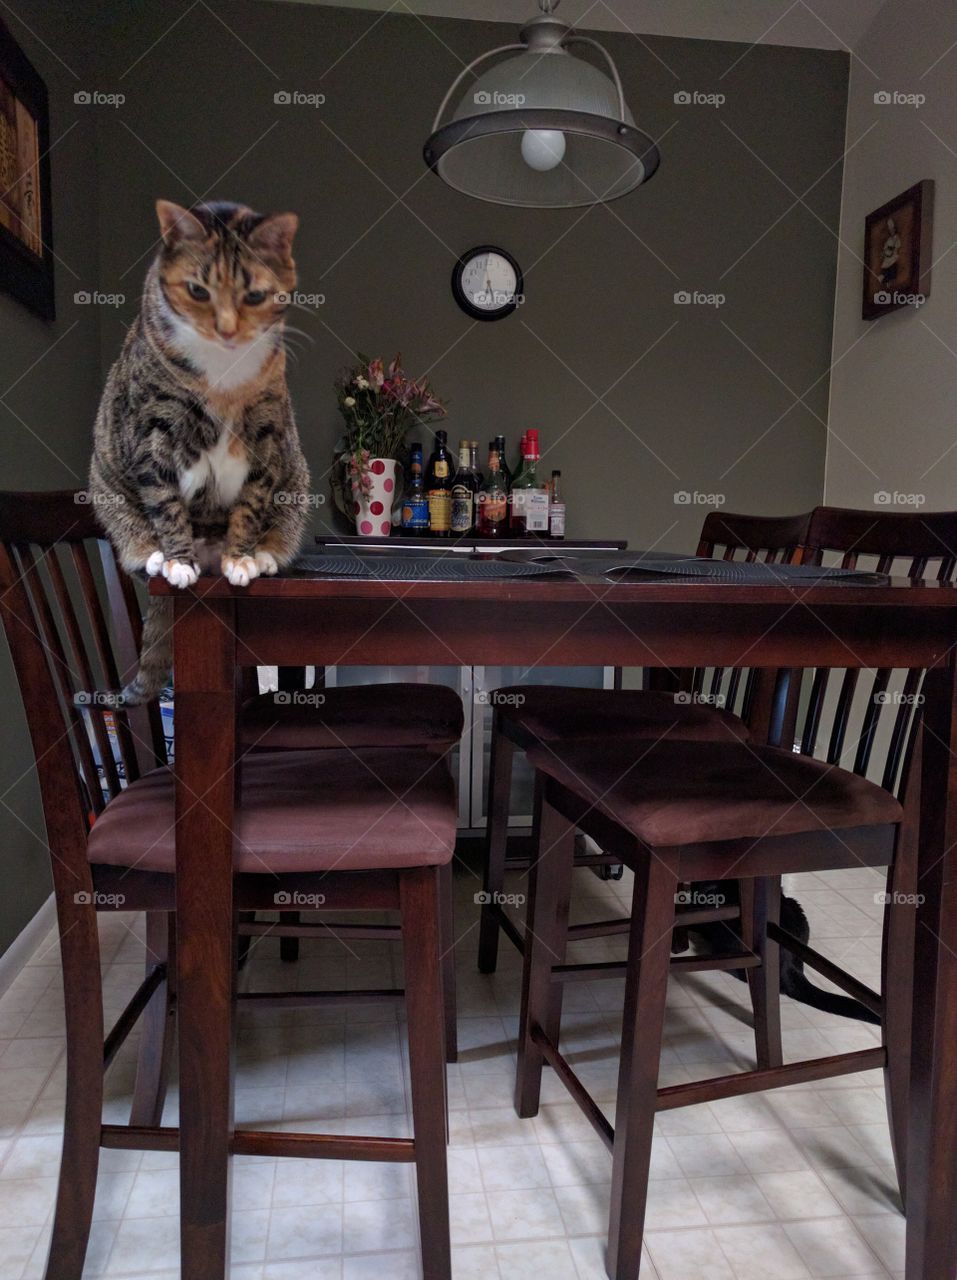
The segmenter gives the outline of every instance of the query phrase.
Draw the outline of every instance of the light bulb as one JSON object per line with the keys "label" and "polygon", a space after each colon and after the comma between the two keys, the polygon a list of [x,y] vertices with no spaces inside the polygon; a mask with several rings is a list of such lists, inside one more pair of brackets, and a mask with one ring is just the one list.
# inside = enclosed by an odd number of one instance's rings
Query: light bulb
{"label": "light bulb", "polygon": [[529,167],[537,171],[545,172],[555,168],[562,162],[566,148],[565,135],[559,130],[547,130],[531,129],[525,131],[522,137],[521,152],[524,160]]}

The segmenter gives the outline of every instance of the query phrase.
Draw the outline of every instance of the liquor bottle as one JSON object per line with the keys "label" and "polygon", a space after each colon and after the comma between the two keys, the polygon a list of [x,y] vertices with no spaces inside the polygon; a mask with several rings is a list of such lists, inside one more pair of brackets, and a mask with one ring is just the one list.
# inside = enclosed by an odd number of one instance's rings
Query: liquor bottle
{"label": "liquor bottle", "polygon": [[561,490],[561,470],[553,470],[551,480],[549,499],[549,524],[548,535],[550,539],[560,540],[565,538],[566,507]]}
{"label": "liquor bottle", "polygon": [[476,478],[476,493],[480,492],[484,486],[485,479],[478,462],[478,442],[473,439],[470,443],[470,467]]}
{"label": "liquor bottle", "polygon": [[427,534],[429,529],[429,509],[424,485],[422,444],[414,441],[410,446],[410,474],[408,486],[403,500],[402,519],[402,530],[404,535],[413,537]]}
{"label": "liquor bottle", "polygon": [[548,537],[548,494],[538,477],[537,466],[540,456],[537,430],[532,429],[527,432],[523,441],[522,463],[518,473],[513,480],[510,498],[511,510],[510,528],[513,535],[519,537]]}
{"label": "liquor bottle", "polygon": [[451,514],[451,494],[452,484],[450,459],[447,447],[447,432],[439,429],[435,434],[435,447],[429,462],[425,485],[429,511],[429,524],[430,532],[433,536],[446,537],[450,536]]}
{"label": "liquor bottle", "polygon": [[481,537],[498,538],[506,537],[508,533],[508,494],[502,476],[499,453],[494,447],[489,450],[488,466],[489,470],[487,481],[478,495],[478,532]]}
{"label": "liquor bottle", "polygon": [[511,487],[513,478],[512,473],[507,464],[507,457],[505,437],[502,433],[494,437],[494,442],[490,442],[490,450],[493,448],[498,451],[501,477],[507,492]]}
{"label": "liquor bottle", "polygon": [[459,466],[452,483],[451,496],[451,533],[456,536],[466,536],[473,531],[475,520],[475,498],[479,487],[476,475],[471,463],[472,450],[469,440],[462,440],[459,449]]}

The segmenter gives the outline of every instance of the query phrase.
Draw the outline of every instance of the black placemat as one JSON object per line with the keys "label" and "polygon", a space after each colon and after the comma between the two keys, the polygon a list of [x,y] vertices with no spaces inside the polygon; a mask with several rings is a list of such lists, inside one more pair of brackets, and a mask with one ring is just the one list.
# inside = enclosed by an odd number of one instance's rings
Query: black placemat
{"label": "black placemat", "polygon": [[480,581],[484,580],[551,577],[556,575],[571,576],[574,572],[564,565],[541,564],[532,562],[508,562],[497,559],[473,559],[463,555],[420,557],[405,555],[306,555],[297,560],[293,571],[324,576],[393,581]]}
{"label": "black placemat", "polygon": [[375,553],[313,554],[301,556],[292,572],[330,577],[387,581],[479,581],[563,577],[595,583],[622,581],[693,581],[748,585],[811,585],[827,583],[854,585],[884,585],[890,580],[886,575],[842,568],[807,565],[772,565],[658,553],[606,553],[584,557],[554,553],[509,551],[495,557],[476,557],[456,554],[417,556],[405,552],[392,554]]}

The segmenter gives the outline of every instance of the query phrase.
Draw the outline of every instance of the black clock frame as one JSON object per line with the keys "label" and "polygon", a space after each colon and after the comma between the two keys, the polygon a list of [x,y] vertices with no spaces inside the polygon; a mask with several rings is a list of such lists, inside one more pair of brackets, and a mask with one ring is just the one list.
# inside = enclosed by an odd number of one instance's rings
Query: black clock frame
{"label": "black clock frame", "polygon": [[[523,293],[524,285],[522,271],[514,257],[501,247],[494,245],[481,245],[468,250],[459,258],[453,268],[451,282],[453,296],[460,307],[466,314],[475,319],[488,322],[502,319],[514,312]],[[466,265],[476,257],[486,253],[495,253],[504,258],[512,267],[516,276],[515,292],[512,300],[493,311],[478,308],[471,301],[462,288],[462,278]]]}

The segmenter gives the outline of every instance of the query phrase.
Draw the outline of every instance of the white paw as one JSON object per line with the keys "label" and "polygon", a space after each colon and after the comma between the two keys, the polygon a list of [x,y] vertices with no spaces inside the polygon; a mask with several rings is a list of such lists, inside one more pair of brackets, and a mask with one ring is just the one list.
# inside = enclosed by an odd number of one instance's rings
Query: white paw
{"label": "white paw", "polygon": [[162,550],[156,550],[148,558],[144,566],[146,574],[151,577],[157,576],[163,571],[164,558]]}
{"label": "white paw", "polygon": [[275,558],[268,550],[257,549],[254,554],[255,562],[257,566],[259,574],[266,576],[272,576],[278,573],[279,567]]}
{"label": "white paw", "polygon": [[199,576],[196,568],[191,564],[175,560],[168,560],[163,563],[162,570],[164,578],[174,587],[184,588],[195,584]]}
{"label": "white paw", "polygon": [[222,572],[232,586],[247,586],[254,579],[259,576],[260,570],[256,560],[251,556],[242,556],[236,557],[224,556],[222,560]]}

